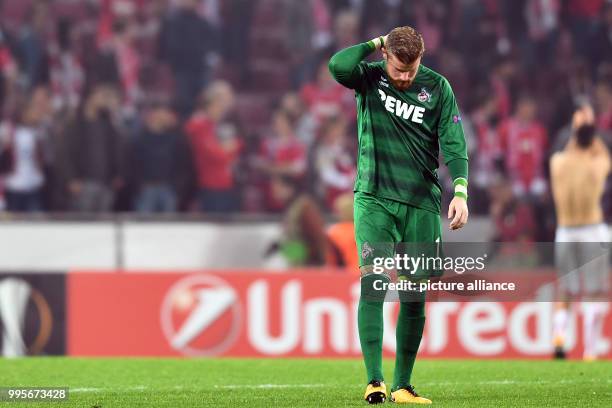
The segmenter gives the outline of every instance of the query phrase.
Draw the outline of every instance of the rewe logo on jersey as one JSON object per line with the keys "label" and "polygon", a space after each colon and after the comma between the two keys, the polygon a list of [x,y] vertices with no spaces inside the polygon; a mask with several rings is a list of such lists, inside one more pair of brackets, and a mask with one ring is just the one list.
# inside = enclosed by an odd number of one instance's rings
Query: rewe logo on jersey
{"label": "rewe logo on jersey", "polygon": [[222,353],[231,347],[239,335],[242,318],[242,308],[235,290],[230,285],[220,278],[209,275],[199,275],[189,277],[179,281],[170,288],[163,301],[161,311],[161,326],[167,340],[172,348],[184,354],[191,355],[214,355]]}
{"label": "rewe logo on jersey", "polygon": [[408,104],[390,95],[386,95],[386,93],[379,89],[379,94],[381,99],[384,103],[385,109],[389,112],[394,114],[406,120],[410,120],[413,122],[421,124],[423,123],[423,115],[425,111],[425,108],[418,106]]}

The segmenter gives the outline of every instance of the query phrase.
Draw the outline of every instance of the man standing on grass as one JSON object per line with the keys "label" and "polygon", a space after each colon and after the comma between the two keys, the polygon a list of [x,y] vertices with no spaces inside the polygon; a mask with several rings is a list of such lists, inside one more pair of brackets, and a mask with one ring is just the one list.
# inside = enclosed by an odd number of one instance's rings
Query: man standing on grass
{"label": "man standing on grass", "polygon": [[[390,282],[390,269],[381,274],[374,272],[374,259],[393,256],[400,243],[424,243],[436,248],[441,239],[441,187],[436,173],[440,147],[455,185],[455,193],[448,210],[451,231],[466,225],[468,216],[467,195],[468,160],[460,114],[450,85],[444,77],[421,64],[424,48],[422,36],[410,26],[394,28],[388,35],[341,50],[330,59],[329,68],[334,78],[342,85],[355,90],[357,100],[359,149],[358,158],[358,173],[354,189],[355,233],[360,260],[361,294],[358,311],[358,330],[368,378],[364,399],[370,403],[382,403],[388,397],[382,371],[383,308],[385,290],[376,290],[385,282]],[[400,294],[400,308],[396,331],[397,353],[391,400],[397,403],[431,404],[430,400],[419,396],[409,382],[424,328],[425,316],[424,295],[408,300]],[[383,60],[372,63],[361,61],[376,50],[382,50]],[[414,279],[416,275],[400,271],[399,279]]]}
{"label": "man standing on grass", "polygon": [[609,260],[610,231],[605,223],[601,200],[605,190],[605,183],[611,168],[610,155],[602,139],[596,135],[595,115],[592,108],[588,105],[579,108],[574,114],[572,122],[572,136],[563,151],[555,153],[550,160],[551,183],[557,218],[555,256],[559,274],[559,297],[553,317],[553,327],[554,357],[563,360],[566,356],[566,340],[569,323],[571,302],[582,298],[583,317],[584,349],[583,357],[587,362],[598,358],[597,344],[598,334],[605,318],[606,304],[610,297]]}

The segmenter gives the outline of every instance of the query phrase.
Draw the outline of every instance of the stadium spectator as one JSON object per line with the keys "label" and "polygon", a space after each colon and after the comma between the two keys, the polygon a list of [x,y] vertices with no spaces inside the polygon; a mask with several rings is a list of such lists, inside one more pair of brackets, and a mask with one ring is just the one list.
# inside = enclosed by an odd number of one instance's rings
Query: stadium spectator
{"label": "stadium spectator", "polygon": [[493,246],[489,252],[492,259],[494,258],[496,264],[501,265],[507,264],[512,267],[517,267],[521,265],[534,265],[534,243],[536,239],[538,226],[536,222],[536,217],[531,205],[515,196],[508,178],[500,177],[490,187],[490,213],[493,229],[493,234],[490,240]]}
{"label": "stadium spectator", "polygon": [[125,24],[128,20],[132,20],[136,12],[136,8],[143,6],[144,1],[140,0],[99,0],[99,16],[97,24],[97,36],[96,40],[98,47],[104,47],[114,41],[117,23]]}
{"label": "stadium spectator", "polygon": [[352,92],[351,92],[333,80],[330,74],[327,64],[327,60],[324,60],[319,63],[316,80],[303,86],[300,93],[302,98],[311,114],[319,124],[327,118],[341,114],[348,120],[353,120],[356,114],[354,99]]}
{"label": "stadium spectator", "polygon": [[327,60],[334,50],[346,47],[358,42],[359,34],[359,15],[353,10],[346,8],[334,15],[331,10],[332,4],[319,0],[312,0],[301,2],[290,2],[288,6],[287,19],[288,33],[287,46],[291,55],[293,84],[297,86],[305,83],[311,78],[317,76],[317,71],[322,60]]}
{"label": "stadium spectator", "polygon": [[[262,144],[261,159],[256,166],[261,171],[270,179],[279,176],[286,176],[296,180],[302,181],[305,174],[307,163],[307,152],[304,144],[297,137],[294,131],[292,123],[288,114],[282,110],[278,110],[273,114],[271,135],[263,140]],[[271,192],[270,183],[267,187],[268,192],[267,203],[268,210],[279,211],[284,209],[283,203],[278,201]]]}
{"label": "stadium spectator", "polygon": [[183,135],[179,131],[176,113],[163,100],[151,104],[145,115],[145,126],[135,138],[132,143],[129,156],[129,175],[132,186],[136,192],[136,197],[134,207],[136,211],[143,213],[166,212],[175,212],[178,208],[178,192],[184,183],[186,167],[184,163],[188,163],[188,152]]}
{"label": "stadium spectator", "polygon": [[51,89],[53,93],[53,103],[56,110],[65,110],[69,112],[75,112],[81,101],[81,96],[85,82],[85,73],[79,60],[73,48],[74,31],[72,22],[66,19],[58,20],[57,29],[57,46],[52,49],[50,60],[50,67]]}
{"label": "stadium spectator", "polygon": [[595,21],[600,14],[605,0],[568,0],[567,5],[567,9],[570,26],[575,42],[585,46],[577,47],[576,52],[585,57],[589,50],[588,45],[595,31]]}
{"label": "stadium spectator", "polygon": [[13,94],[15,93],[14,86],[17,80],[18,73],[18,68],[13,54],[10,48],[6,32],[2,26],[0,26],[0,101],[5,102],[0,104],[0,115],[3,115],[9,107],[7,101],[15,100]]}
{"label": "stadium spectator", "polygon": [[113,27],[113,41],[111,44],[119,75],[119,80],[122,88],[123,102],[123,115],[130,117],[135,114],[136,104],[140,97],[139,77],[141,66],[140,56],[134,44],[135,27],[122,21],[117,21]]}
{"label": "stadium spectator", "polygon": [[257,5],[256,2],[249,0],[227,0],[220,2],[218,6],[223,17],[223,21],[220,29],[222,33],[223,43],[222,52],[225,58],[231,65],[237,69],[238,80],[238,84],[242,86],[248,86],[251,65],[250,60],[250,41],[253,15]]}
{"label": "stadium spectator", "polygon": [[309,2],[312,9],[313,23],[313,36],[312,38],[314,49],[320,49],[324,48],[330,44],[332,40],[332,17],[328,2],[324,0],[310,0]]}
{"label": "stadium spectator", "polygon": [[101,84],[111,85],[118,89],[122,89],[121,78],[117,57],[113,43],[105,43],[104,47],[96,48],[92,51],[88,50],[88,54],[92,54],[87,59],[87,63],[85,71],[87,72],[86,82],[88,87],[90,87]]}
{"label": "stadium spectator", "polygon": [[289,116],[290,120],[293,124],[296,135],[308,148],[311,146],[315,139],[317,128],[317,123],[314,117],[308,111],[303,101],[297,93],[289,92],[282,97],[280,108],[282,110]]}
{"label": "stadium spectator", "polygon": [[339,11],[334,20],[334,47],[344,48],[356,43],[359,41],[359,17],[357,13],[350,9],[344,9]]}
{"label": "stadium spectator", "polygon": [[542,59],[550,60],[555,49],[561,9],[561,0],[529,0],[525,2],[525,16],[527,25],[528,35],[524,42],[528,69],[538,68],[537,67]]}
{"label": "stadium spectator", "polygon": [[510,177],[510,182],[514,192],[519,197],[539,197],[545,193],[547,184],[544,178],[544,161],[548,142],[546,129],[537,119],[537,104],[530,95],[522,95],[518,100],[514,116],[503,122],[498,129],[502,152],[505,159],[506,174]]}
{"label": "stadium spectator", "polygon": [[208,82],[209,71],[207,63],[207,59],[216,48],[217,36],[212,26],[198,14],[199,0],[179,0],[177,9],[169,14],[163,22],[159,40],[159,50],[161,59],[169,64],[174,76],[176,91],[177,105],[180,113],[185,116],[190,114],[195,104],[199,92]]}
{"label": "stadium spectator", "polygon": [[50,9],[49,2],[42,0],[35,0],[27,14],[26,19],[19,36],[19,59],[24,75],[25,84],[26,88],[31,89],[39,85],[43,85],[49,83],[49,69],[47,47],[47,38],[49,35],[49,21]]}
{"label": "stadium spectator", "polygon": [[41,88],[36,90],[20,110],[19,118],[16,123],[4,122],[0,128],[0,172],[4,178],[4,196],[6,203],[6,210],[14,212],[31,212],[42,211],[44,207],[42,191],[45,181],[44,167],[47,159],[44,146],[46,137],[44,123],[49,110],[46,101],[45,90]]}
{"label": "stadium spectator", "polygon": [[340,116],[334,118],[330,118],[322,125],[320,138],[315,147],[314,155],[315,167],[318,178],[315,185],[320,191],[323,201],[328,209],[334,209],[336,199],[344,194],[352,192],[356,173],[355,155],[354,150],[350,148],[349,141],[347,137],[347,127],[346,120]]}
{"label": "stadium spectator", "polygon": [[313,50],[313,28],[312,8],[309,1],[295,1],[291,2],[286,2],[284,13],[286,29],[286,34],[283,39],[285,48],[289,51],[288,59],[291,66],[291,81],[294,87],[296,87],[305,82],[312,68],[309,64],[309,58],[312,54]]}
{"label": "stadium spectator", "polygon": [[480,103],[472,114],[473,125],[476,135],[477,149],[471,161],[472,171],[471,176],[472,182],[470,195],[473,209],[471,211],[482,212],[480,208],[475,208],[481,205],[488,206],[488,190],[492,183],[496,178],[500,170],[502,157],[501,146],[497,130],[499,123],[499,117],[497,109],[497,99],[495,95],[487,91],[483,96]]}
{"label": "stadium spectator", "polygon": [[215,81],[202,94],[200,107],[185,125],[185,130],[190,140],[192,153],[197,175],[199,191],[199,209],[204,212],[231,212],[240,210],[233,172],[233,168],[236,164],[242,145],[235,128],[224,120],[234,105],[234,93],[230,85],[223,81]]}
{"label": "stadium spectator", "polygon": [[438,66],[438,56],[441,48],[443,37],[443,32],[442,21],[444,17],[445,10],[438,2],[424,1],[422,7],[414,8],[413,13],[415,23],[415,27],[423,36],[425,44],[427,44],[427,52],[423,57],[423,63],[427,66]]}
{"label": "stadium spectator", "polygon": [[67,129],[64,153],[66,157],[62,160],[65,166],[64,173],[68,182],[67,188],[70,195],[73,209],[80,212],[107,212],[112,210],[116,193],[123,184],[122,171],[123,167],[124,143],[119,130],[114,121],[119,108],[120,102],[116,89],[108,85],[97,85],[90,93],[80,111]]}
{"label": "stadium spectator", "polygon": [[515,61],[509,58],[505,58],[497,63],[491,72],[490,79],[490,85],[493,93],[496,97],[497,104],[496,109],[498,113],[500,122],[506,119],[510,116],[512,106],[512,95],[511,91],[514,87],[514,78],[517,73],[517,66]]}

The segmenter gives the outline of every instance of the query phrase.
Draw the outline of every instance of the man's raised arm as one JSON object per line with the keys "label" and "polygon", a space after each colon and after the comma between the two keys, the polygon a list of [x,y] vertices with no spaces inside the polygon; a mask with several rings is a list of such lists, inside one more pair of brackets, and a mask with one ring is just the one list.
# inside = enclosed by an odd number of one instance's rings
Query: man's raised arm
{"label": "man's raised arm", "polygon": [[355,89],[359,87],[364,73],[363,66],[359,63],[374,51],[383,48],[386,37],[379,37],[364,43],[358,44],[344,49],[333,55],[329,62],[329,69],[334,79],[342,85],[348,88]]}

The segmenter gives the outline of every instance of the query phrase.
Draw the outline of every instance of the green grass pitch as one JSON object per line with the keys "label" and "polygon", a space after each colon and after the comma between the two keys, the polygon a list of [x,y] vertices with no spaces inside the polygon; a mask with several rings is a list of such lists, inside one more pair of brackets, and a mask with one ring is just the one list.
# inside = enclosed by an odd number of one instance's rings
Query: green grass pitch
{"label": "green grass pitch", "polygon": [[[87,359],[45,357],[47,358],[0,359],[0,386],[70,386],[70,401],[58,403],[0,403],[0,406],[105,408],[118,407],[199,407],[208,406],[231,407],[366,407],[366,403],[361,400],[364,387],[364,372],[361,360],[257,359]],[[536,361],[418,360],[413,381],[418,392],[432,399],[435,406],[443,407],[612,407],[612,360],[587,363],[575,361]],[[389,384],[392,377],[393,361],[385,361],[385,371]]]}

